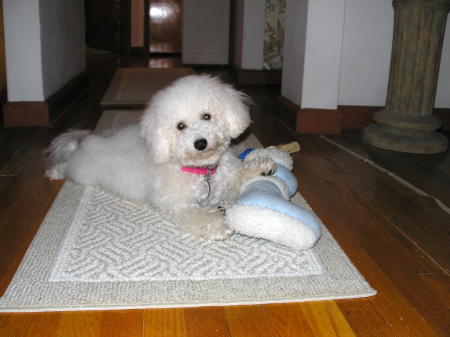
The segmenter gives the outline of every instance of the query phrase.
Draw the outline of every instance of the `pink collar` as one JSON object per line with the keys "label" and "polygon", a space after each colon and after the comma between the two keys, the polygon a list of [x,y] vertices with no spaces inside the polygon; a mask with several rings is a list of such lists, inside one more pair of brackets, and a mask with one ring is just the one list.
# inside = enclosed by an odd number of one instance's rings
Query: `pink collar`
{"label": "pink collar", "polygon": [[204,167],[186,166],[182,166],[181,169],[182,171],[200,175],[211,175],[216,173],[216,167],[212,168],[208,167]]}

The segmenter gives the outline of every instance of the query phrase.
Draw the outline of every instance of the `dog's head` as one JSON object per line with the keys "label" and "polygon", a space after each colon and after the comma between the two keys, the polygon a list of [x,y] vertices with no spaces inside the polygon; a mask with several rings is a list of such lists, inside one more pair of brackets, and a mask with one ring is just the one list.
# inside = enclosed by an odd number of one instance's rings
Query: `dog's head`
{"label": "dog's head", "polygon": [[146,141],[154,161],[158,163],[163,163],[171,161],[184,165],[202,166],[215,164],[229,145],[231,139],[239,136],[250,125],[249,107],[248,109],[249,98],[244,94],[215,78],[205,75],[190,75],[177,80],[171,85],[155,94],[141,121],[141,135]]}

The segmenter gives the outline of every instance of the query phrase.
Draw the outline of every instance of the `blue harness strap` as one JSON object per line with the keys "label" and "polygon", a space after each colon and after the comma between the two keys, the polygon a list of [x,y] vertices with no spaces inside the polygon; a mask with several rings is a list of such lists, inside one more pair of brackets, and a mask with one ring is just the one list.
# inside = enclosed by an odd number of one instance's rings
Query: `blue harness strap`
{"label": "blue harness strap", "polygon": [[256,149],[254,148],[247,148],[247,149],[240,153],[238,157],[242,162],[250,152],[251,153],[254,150]]}

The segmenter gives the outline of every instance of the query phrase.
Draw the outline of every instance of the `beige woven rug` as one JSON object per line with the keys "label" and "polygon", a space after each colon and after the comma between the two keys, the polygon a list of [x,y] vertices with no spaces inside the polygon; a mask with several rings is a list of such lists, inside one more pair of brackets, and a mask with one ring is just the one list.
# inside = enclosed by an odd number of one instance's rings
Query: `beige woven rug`
{"label": "beige woven rug", "polygon": [[[150,208],[127,200],[123,200],[96,188],[85,188],[66,181],[54,202],[5,294],[0,300],[0,310],[10,312],[176,307],[294,302],[371,296],[375,293],[349,260],[324,226],[322,238],[314,249],[303,251],[295,251],[264,240],[233,234],[229,239],[219,242],[204,242],[196,240],[162,219],[156,211]],[[105,111],[97,130],[120,127],[140,120],[141,111],[119,111]],[[234,149],[236,153],[260,143],[252,136]],[[294,203],[310,208],[298,193],[294,198]]]}
{"label": "beige woven rug", "polygon": [[140,106],[148,104],[149,100],[155,92],[166,86],[178,78],[194,73],[190,68],[119,68],[116,71],[107,90],[100,103],[103,106],[113,107],[130,106]]}

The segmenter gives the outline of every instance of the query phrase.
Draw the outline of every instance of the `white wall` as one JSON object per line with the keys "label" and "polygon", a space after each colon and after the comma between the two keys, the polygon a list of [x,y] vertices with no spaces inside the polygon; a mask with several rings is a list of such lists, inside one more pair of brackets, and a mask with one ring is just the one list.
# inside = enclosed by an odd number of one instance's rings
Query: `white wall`
{"label": "white wall", "polygon": [[[394,12],[391,0],[347,0],[344,31],[343,52],[339,96],[339,105],[355,105],[384,106],[386,101],[392,45],[394,20]],[[443,48],[435,103],[435,107],[450,108],[450,29],[449,18],[447,18],[447,24]]]}
{"label": "white wall", "polygon": [[243,69],[256,70],[262,70],[263,68],[264,37],[265,17],[265,1],[257,0],[238,0],[236,3],[236,14],[238,21],[238,23],[242,25],[235,30],[235,49],[234,62]]}
{"label": "white wall", "polygon": [[286,18],[283,63],[282,88],[282,95],[303,108],[336,109],[338,102],[339,84],[345,8],[345,0],[287,0],[286,7]]}
{"label": "white wall", "polygon": [[63,1],[57,0],[4,0],[5,39],[8,97],[9,102],[20,101],[43,101],[58,90],[66,83],[85,69],[84,14],[84,0],[67,0]]}
{"label": "white wall", "polygon": [[243,37],[243,42],[241,66],[242,69],[262,70],[263,68],[264,37],[265,17],[265,1],[255,0],[245,0],[244,3]]}
{"label": "white wall", "polygon": [[386,97],[389,75],[394,19],[394,12],[391,0],[347,0],[346,3],[341,72],[339,87],[339,105],[346,105],[384,106]]}
{"label": "white wall", "polygon": [[345,6],[345,0],[310,0],[308,6],[306,44],[304,64],[304,71],[302,97],[301,107],[306,108],[336,109],[338,98],[341,59]]}
{"label": "white wall", "polygon": [[306,31],[308,1],[286,0],[285,32],[283,54],[283,68],[288,70],[282,72],[282,88],[281,95],[288,98],[293,102],[299,105],[301,101],[301,96],[303,88],[304,59],[305,55]]}
{"label": "white wall", "polygon": [[235,0],[234,9],[234,21],[233,25],[234,33],[233,40],[234,45],[233,50],[233,58],[232,63],[240,66],[242,63],[242,58],[243,36],[244,0]]}
{"label": "white wall", "polygon": [[435,107],[440,108],[450,108],[450,16],[447,17],[446,32],[444,37],[441,61],[436,95]]}
{"label": "white wall", "polygon": [[182,38],[182,62],[186,64],[228,64],[229,52],[229,40],[230,2],[222,0],[184,0],[182,13],[183,17]]}
{"label": "white wall", "polygon": [[[387,92],[393,33],[393,22],[394,12],[391,0],[337,0],[287,0],[286,33],[283,69],[282,95],[303,108],[336,109],[338,105],[384,106]],[[448,23],[444,40],[435,107],[450,108],[450,23]],[[288,8],[294,4],[299,8],[301,2],[305,8],[308,1],[307,14],[292,13]],[[306,24],[306,34],[305,51],[294,46],[304,34]]]}
{"label": "white wall", "polygon": [[5,50],[7,74],[8,98],[9,101],[43,101],[44,97],[41,50],[40,29],[39,0],[3,0],[4,29],[5,39]]}
{"label": "white wall", "polygon": [[56,92],[69,81],[84,70],[86,66],[85,57],[85,31],[84,4],[83,0],[40,0],[41,43],[44,99]]}

